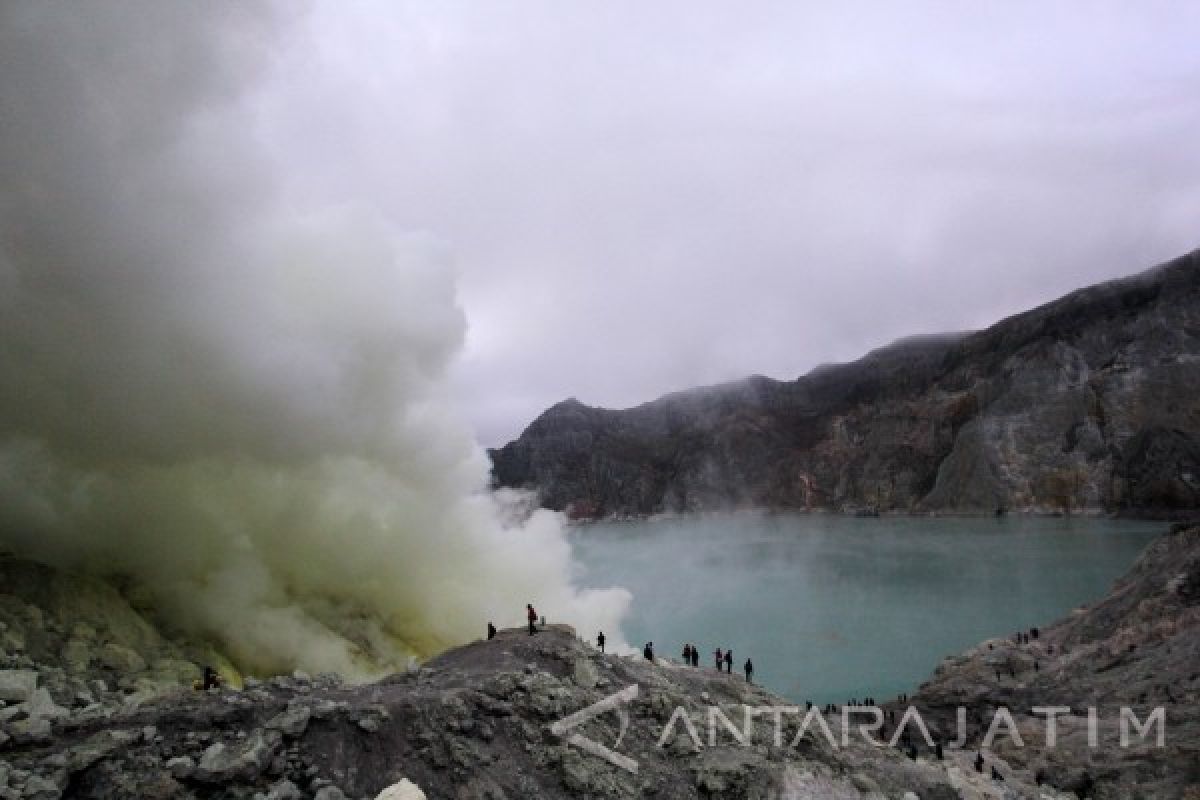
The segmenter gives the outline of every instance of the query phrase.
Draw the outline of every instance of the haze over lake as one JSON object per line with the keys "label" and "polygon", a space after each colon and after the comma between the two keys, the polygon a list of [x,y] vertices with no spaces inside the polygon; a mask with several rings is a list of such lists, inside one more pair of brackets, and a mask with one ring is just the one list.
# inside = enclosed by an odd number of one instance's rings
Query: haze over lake
{"label": "haze over lake", "polygon": [[624,586],[634,593],[633,610],[623,629],[632,645],[653,641],[658,655],[679,659],[685,641],[699,646],[702,666],[711,668],[714,648],[732,646],[738,675],[747,656],[754,660],[756,680],[798,702],[840,702],[871,695],[881,701],[916,688],[945,656],[956,654],[984,639],[1050,623],[1079,605],[1101,598],[1166,523],[1094,518],[925,518],[903,517],[857,518],[829,515],[771,514],[728,514],[647,521],[594,523],[574,529],[571,537],[587,586]]}

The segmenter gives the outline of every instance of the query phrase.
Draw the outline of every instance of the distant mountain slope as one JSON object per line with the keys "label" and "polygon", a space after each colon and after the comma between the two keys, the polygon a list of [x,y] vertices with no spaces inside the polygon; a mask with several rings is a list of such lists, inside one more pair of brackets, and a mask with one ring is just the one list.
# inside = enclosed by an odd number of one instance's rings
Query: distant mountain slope
{"label": "distant mountain slope", "polygon": [[823,366],[790,383],[759,377],[671,394],[632,409],[617,411],[588,407],[571,398],[546,410],[512,443],[490,452],[496,485],[537,489],[545,506],[585,517],[744,507],[958,511],[1098,509],[1148,514],[1200,508],[1200,250],[1135,276],[1089,287],[975,333],[907,338],[849,364]]}

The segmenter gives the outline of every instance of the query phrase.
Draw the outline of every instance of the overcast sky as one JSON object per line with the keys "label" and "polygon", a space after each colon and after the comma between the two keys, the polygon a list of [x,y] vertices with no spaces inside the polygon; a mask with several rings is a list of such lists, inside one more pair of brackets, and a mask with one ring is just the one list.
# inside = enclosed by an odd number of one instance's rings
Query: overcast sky
{"label": "overcast sky", "polygon": [[251,99],[262,139],[287,175],[290,198],[373,206],[402,229],[429,233],[453,255],[469,330],[453,376],[464,409],[485,446],[506,442],[547,406],[571,395],[596,406],[627,407],[676,389],[759,373],[789,380],[824,362],[850,359],[902,335],[979,327],[1083,285],[1136,271],[1200,245],[1200,3],[1073,2],[739,3],[655,2],[330,2],[319,2],[292,27]]}

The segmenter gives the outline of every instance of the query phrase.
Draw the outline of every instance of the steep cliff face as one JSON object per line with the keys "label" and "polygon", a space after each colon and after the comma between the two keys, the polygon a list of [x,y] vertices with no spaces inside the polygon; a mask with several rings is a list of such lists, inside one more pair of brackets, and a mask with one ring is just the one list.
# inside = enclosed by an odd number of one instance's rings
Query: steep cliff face
{"label": "steep cliff face", "polygon": [[630,515],[740,507],[961,511],[1098,509],[1139,513],[1168,513],[1200,506],[1200,282],[1200,250],[1130,278],[1086,288],[976,333],[910,338],[876,351],[853,363],[821,367],[795,381],[782,382],[760,377],[670,395],[621,412],[589,407],[571,399],[546,410],[512,443],[491,452],[497,485],[536,489],[544,505],[580,516]]}

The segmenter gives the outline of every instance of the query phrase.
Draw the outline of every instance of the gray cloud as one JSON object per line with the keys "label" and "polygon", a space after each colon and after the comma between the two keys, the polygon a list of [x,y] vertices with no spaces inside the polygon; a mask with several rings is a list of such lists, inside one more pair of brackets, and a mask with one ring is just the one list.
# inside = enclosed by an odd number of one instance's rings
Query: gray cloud
{"label": "gray cloud", "polygon": [[264,133],[288,168],[294,191],[370,200],[403,226],[430,231],[454,250],[469,329],[455,378],[481,438],[490,445],[511,437],[544,406],[571,394],[593,404],[625,406],[677,388],[759,372],[786,378],[910,333],[977,327],[1085,284],[1137,270],[1196,246],[1200,187],[1200,56],[1193,44],[1200,11],[1180,4],[923,4],[573,4],[548,3],[319,5],[262,94]]}

